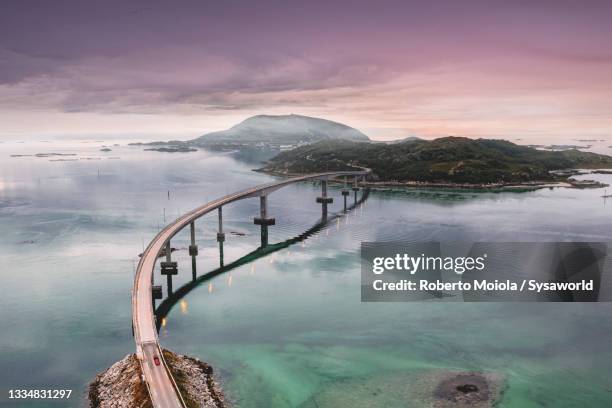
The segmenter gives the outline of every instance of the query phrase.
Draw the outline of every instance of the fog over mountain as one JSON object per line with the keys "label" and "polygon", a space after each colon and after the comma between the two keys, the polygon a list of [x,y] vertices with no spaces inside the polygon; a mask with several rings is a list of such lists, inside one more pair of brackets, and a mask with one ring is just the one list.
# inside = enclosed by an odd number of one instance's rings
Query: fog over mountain
{"label": "fog over mountain", "polygon": [[369,137],[356,129],[340,123],[324,119],[293,114],[289,115],[259,115],[251,117],[226,130],[208,133],[189,142],[198,145],[203,145],[215,143],[231,142],[289,144],[300,142],[310,143],[325,140],[332,140],[369,141]]}

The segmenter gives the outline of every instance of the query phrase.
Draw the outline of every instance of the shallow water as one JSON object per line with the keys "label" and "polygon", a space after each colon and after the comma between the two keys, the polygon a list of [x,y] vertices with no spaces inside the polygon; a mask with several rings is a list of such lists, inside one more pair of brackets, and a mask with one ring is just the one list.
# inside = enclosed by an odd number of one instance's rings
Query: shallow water
{"label": "shallow water", "polygon": [[[365,406],[423,406],[422,400],[404,400],[413,395],[410,383],[431,370],[482,370],[502,375],[508,380],[501,407],[606,407],[612,404],[612,329],[610,304],[514,304],[414,303],[364,304],[360,303],[359,243],[368,240],[611,241],[612,202],[604,203],[602,190],[547,189],[529,193],[373,192],[364,204],[311,237],[200,284],[170,310],[160,334],[164,347],[212,362],[228,396],[241,407],[337,406],[347,392],[360,392]],[[5,329],[0,337],[0,356],[2,399],[8,388],[73,388],[76,395],[70,406],[82,404],[86,384],[98,372],[134,350],[130,324],[130,293],[137,254],[166,221],[208,200],[239,189],[268,181],[272,178],[249,170],[256,165],[237,161],[229,155],[208,153],[170,154],[142,151],[140,147],[112,146],[112,153],[99,152],[102,143],[61,142],[0,144],[0,252],[4,259],[2,307]],[[280,242],[298,235],[319,221],[318,186],[307,183],[283,188],[269,197],[270,212],[278,222],[270,231],[270,242]],[[227,239],[224,249],[226,264],[257,248],[260,234],[251,221],[258,211],[257,199],[235,203],[224,210]],[[216,214],[209,214],[197,223],[199,275],[217,267]],[[177,288],[191,279],[187,230],[173,240],[180,272],[173,285]],[[54,161],[50,158],[8,156],[46,152],[76,153],[78,161]],[[330,190],[336,199],[331,211],[340,211],[340,197],[336,186]],[[374,383],[382,392],[368,393]],[[46,403],[14,406],[50,406]],[[608,174],[597,178],[612,181]]]}

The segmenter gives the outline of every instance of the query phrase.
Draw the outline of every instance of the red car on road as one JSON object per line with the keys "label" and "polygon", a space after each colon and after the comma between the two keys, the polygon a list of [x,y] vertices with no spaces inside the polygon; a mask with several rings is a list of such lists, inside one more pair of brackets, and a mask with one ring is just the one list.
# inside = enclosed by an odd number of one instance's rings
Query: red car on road
{"label": "red car on road", "polygon": [[154,356],[153,359],[155,365],[158,366],[160,365],[160,360],[158,356]]}

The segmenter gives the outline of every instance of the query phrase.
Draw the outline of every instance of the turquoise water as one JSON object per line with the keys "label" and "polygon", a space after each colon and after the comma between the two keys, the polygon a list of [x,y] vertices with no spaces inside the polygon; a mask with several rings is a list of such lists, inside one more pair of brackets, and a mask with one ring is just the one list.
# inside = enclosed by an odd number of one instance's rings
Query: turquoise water
{"label": "turquoise water", "polygon": [[[177,352],[192,355],[212,363],[230,400],[242,407],[428,406],[428,388],[440,372],[469,370],[486,371],[504,376],[506,385],[501,407],[609,407],[612,403],[611,305],[607,304],[512,304],[414,303],[362,304],[360,300],[359,243],[369,240],[611,241],[612,202],[603,203],[602,190],[549,189],[526,193],[373,192],[362,206],[304,240],[203,282],[181,299],[169,313],[159,334],[163,345]],[[256,164],[236,160],[229,155],[208,153],[168,154],[141,151],[139,147],[113,146],[110,153],[99,152],[102,143],[63,142],[0,143],[0,253],[4,261],[1,305],[4,327],[0,342],[0,403],[7,406],[78,406],[83,404],[86,384],[99,372],[134,349],[130,325],[130,293],[137,254],[165,221],[204,202],[242,188],[269,181],[271,177],[250,171]],[[270,212],[278,222],[270,231],[270,242],[280,242],[296,236],[318,222],[317,185],[301,184],[278,191],[270,197]],[[257,248],[260,235],[251,220],[258,212],[258,200],[246,200],[224,209],[227,240],[224,248],[226,264]],[[215,234],[216,213],[198,221],[198,275],[214,269],[219,263]],[[14,404],[5,399],[8,388],[50,388],[72,388],[75,395],[69,402]],[[191,279],[187,230],[173,240],[180,272],[173,286],[179,287]],[[76,153],[54,158],[12,157],[8,155],[49,152]],[[331,211],[340,210],[338,198]],[[596,177],[612,182],[608,174]],[[49,161],[57,158],[77,161]]]}

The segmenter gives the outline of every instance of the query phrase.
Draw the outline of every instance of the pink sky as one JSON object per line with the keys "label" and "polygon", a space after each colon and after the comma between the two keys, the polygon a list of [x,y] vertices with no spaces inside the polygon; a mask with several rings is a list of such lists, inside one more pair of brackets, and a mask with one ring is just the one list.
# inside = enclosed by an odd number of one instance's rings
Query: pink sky
{"label": "pink sky", "polygon": [[70,1],[38,2],[8,0],[0,17],[0,138],[79,134],[113,134],[186,138],[228,127],[252,115],[297,113],[336,120],[358,128],[376,139],[391,139],[414,135],[425,137],[456,135],[530,140],[609,139],[612,134],[612,4],[606,1],[462,1],[418,2],[414,1],[248,2],[187,2],[180,5],[169,1],[142,2],[142,6],[114,2],[88,3]]}

